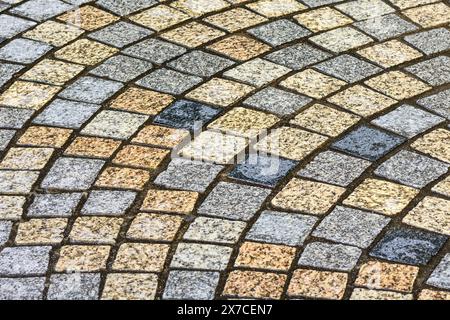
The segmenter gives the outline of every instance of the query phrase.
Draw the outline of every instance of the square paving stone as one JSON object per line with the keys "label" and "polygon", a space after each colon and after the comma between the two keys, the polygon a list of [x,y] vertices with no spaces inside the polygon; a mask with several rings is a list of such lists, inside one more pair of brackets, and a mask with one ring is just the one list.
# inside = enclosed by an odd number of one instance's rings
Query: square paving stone
{"label": "square paving stone", "polygon": [[222,112],[220,109],[209,106],[196,102],[185,100],[179,100],[164,110],[156,116],[153,122],[157,124],[165,125],[171,127],[192,130],[196,128],[200,128],[204,125],[209,122]]}
{"label": "square paving stone", "polygon": [[195,137],[193,141],[188,144],[181,149],[178,154],[183,157],[189,159],[215,163],[220,164],[228,164],[234,162],[236,157],[240,157],[247,145],[247,142],[245,138],[224,134],[220,132],[210,131],[204,131]]}
{"label": "square paving stone", "polygon": [[246,239],[256,241],[294,246],[302,245],[304,241],[310,233],[318,220],[316,217],[298,214],[280,212],[270,211],[263,211],[250,230],[246,235]]}
{"label": "square paving stone", "polygon": [[382,116],[372,121],[372,124],[374,124],[408,138],[412,138],[419,134],[432,128],[445,121],[445,119],[411,106],[407,105],[402,105],[393,111]]}
{"label": "square paving stone", "polygon": [[378,67],[362,60],[354,57],[350,55],[344,54],[330,60],[321,63],[314,66],[314,68],[322,72],[330,75],[350,83],[356,82],[366,78],[379,72],[383,70]]}
{"label": "square paving stone", "polygon": [[450,289],[450,254],[448,254],[444,256],[439,264],[435,269],[427,281],[427,284],[431,285],[435,287],[446,289]]}
{"label": "square paving stone", "polygon": [[0,278],[0,286],[3,290],[0,290],[0,300],[39,300],[43,299],[43,293],[45,286],[46,277],[27,277],[25,278]]}
{"label": "square paving stone", "polygon": [[264,201],[270,193],[270,190],[261,188],[225,182],[220,182],[209,194],[198,210],[198,213],[206,215],[227,218],[233,220],[241,220],[248,221],[254,216],[261,206]]}
{"label": "square paving stone", "polygon": [[6,63],[0,63],[0,86],[2,86],[12,78],[14,74],[15,74],[24,68],[24,67],[19,65]]}
{"label": "square paving stone", "polygon": [[102,29],[89,34],[89,38],[91,38],[115,47],[122,48],[128,45],[152,34],[153,34],[153,31],[122,21],[113,24],[108,26]]}
{"label": "square paving stone", "polygon": [[387,181],[368,178],[361,183],[343,202],[346,205],[348,205],[371,211],[378,212],[390,216],[398,214],[410,203],[419,192],[419,190],[408,187]]}
{"label": "square paving stone", "polygon": [[87,272],[93,272],[106,269],[106,264],[110,251],[110,246],[100,246],[78,245],[65,245],[60,250],[59,258],[55,267],[56,272],[74,273]]}
{"label": "square paving stone", "polygon": [[27,217],[66,217],[70,216],[74,213],[77,206],[82,197],[82,193],[66,193],[64,194],[37,194],[34,200],[30,206],[28,210]]}
{"label": "square paving stone", "polygon": [[7,148],[8,145],[14,136],[16,132],[15,130],[0,130],[0,151],[2,151]]}
{"label": "square paving stone", "polygon": [[122,0],[97,0],[96,4],[113,12],[121,16],[125,16],[135,12],[153,6],[159,2],[155,0],[136,0],[131,2]]}
{"label": "square paving stone", "polygon": [[49,246],[33,246],[31,247],[25,246],[19,247],[5,247],[0,253],[0,275],[6,275],[10,276],[19,275],[44,275],[46,272],[48,267],[50,251],[53,248]]}
{"label": "square paving stone", "polygon": [[397,40],[393,40],[385,42],[376,44],[372,46],[359,50],[358,54],[367,59],[372,61],[377,64],[385,68],[391,67],[422,57],[421,53],[415,49]]}
{"label": "square paving stone", "polygon": [[356,265],[362,252],[359,248],[338,244],[332,244],[321,242],[312,242],[305,247],[299,259],[298,264],[300,265],[331,270],[346,271],[351,271]]}
{"label": "square paving stone", "polygon": [[68,99],[73,100],[90,103],[100,104],[109,98],[123,87],[123,84],[115,81],[106,80],[95,77],[86,76],[81,78],[80,78],[70,85],[59,94],[60,97]]}
{"label": "square paving stone", "polygon": [[37,82],[39,82],[56,85],[63,85],[78,75],[82,70],[83,72],[84,67],[79,65],[55,60],[48,59],[44,59],[34,66],[20,77],[22,79]]}
{"label": "square paving stone", "polygon": [[409,9],[403,11],[403,14],[416,23],[420,25],[425,28],[436,26],[441,24],[445,24],[450,22],[450,7],[444,3],[437,3],[435,4],[431,4]]}
{"label": "square paving stone", "polygon": [[267,45],[250,37],[243,35],[237,34],[233,34],[208,46],[207,49],[211,50],[229,57],[234,60],[245,61],[266,52],[270,50],[270,46]]}
{"label": "square paving stone", "polygon": [[35,22],[24,19],[17,17],[4,14],[3,13],[0,17],[0,37],[5,38],[11,38],[22,32],[27,30],[37,24]]}
{"label": "square paving stone", "polygon": [[31,82],[20,81],[16,81],[6,90],[1,94],[0,99],[0,105],[19,108],[24,108],[29,109],[38,110],[46,104],[59,92],[61,88],[57,86],[53,86]]}
{"label": "square paving stone", "polygon": [[98,42],[86,39],[81,39],[66,46],[62,48],[55,52],[55,57],[59,59],[66,60],[75,63],[79,64],[92,66],[97,64],[101,62],[115,54],[118,50],[118,49],[102,44]]}
{"label": "square paving stone", "polygon": [[150,178],[150,174],[147,170],[127,168],[108,166],[102,173],[97,180],[95,185],[99,187],[119,189],[142,190]]}
{"label": "square paving stone", "polygon": [[23,194],[30,193],[34,184],[38,178],[40,172],[32,171],[0,171],[0,193],[9,194]]}
{"label": "square paving stone", "polygon": [[372,161],[377,160],[385,155],[405,141],[404,138],[382,131],[365,126],[362,126],[349,133],[341,139],[333,144],[332,147],[336,149],[357,157],[360,157]]}
{"label": "square paving stone", "polygon": [[96,190],[91,192],[89,197],[83,207],[80,213],[87,215],[121,215],[125,214],[132,204],[136,196],[136,192],[124,191],[104,191]]}
{"label": "square paving stone", "polygon": [[391,230],[377,243],[370,253],[371,257],[379,258],[390,261],[415,265],[425,265],[436,255],[449,237],[428,232],[421,231],[416,229],[400,228],[399,229]]}
{"label": "square paving stone", "polygon": [[323,219],[313,233],[313,236],[329,240],[362,248],[367,248],[375,239],[382,230],[386,227],[390,220],[389,218],[376,214],[339,206],[337,206],[330,214]]}
{"label": "square paving stone", "polygon": [[449,197],[450,197],[450,176],[448,176],[443,180],[441,181],[432,188],[432,191],[446,196]]}
{"label": "square paving stone", "polygon": [[444,28],[437,28],[406,36],[406,37],[403,39],[428,55],[443,51],[450,49],[450,31]]}
{"label": "square paving stone", "polygon": [[157,64],[161,64],[169,60],[181,55],[186,52],[186,49],[182,47],[168,42],[155,39],[148,39],[137,43],[129,47],[122,51],[125,54],[146,60]]}
{"label": "square paving stone", "polygon": [[118,252],[112,267],[113,270],[128,271],[155,272],[159,272],[163,271],[164,264],[170,247],[171,246],[163,244],[133,243],[125,243],[120,246]]}
{"label": "square paving stone", "polygon": [[374,41],[370,37],[350,27],[339,27],[341,28],[334,29],[312,37],[309,40],[313,42],[313,43],[331,51],[337,53],[343,52],[363,46]]}
{"label": "square paving stone", "polygon": [[390,291],[380,290],[376,290],[361,288],[354,288],[352,294],[349,299],[352,300],[373,300],[377,301],[382,300],[398,300],[400,301],[413,300],[413,294],[407,294]]}
{"label": "square paving stone", "polygon": [[73,131],[68,129],[57,128],[41,126],[32,126],[25,131],[20,138],[17,143],[18,145],[37,146],[46,147],[61,148],[67,141],[70,137]]}
{"label": "square paving stone", "polygon": [[450,209],[450,201],[440,198],[427,196],[402,219],[403,223],[419,228],[438,233],[450,236],[450,216],[448,213]]}
{"label": "square paving stone", "polygon": [[0,163],[0,169],[9,169],[32,170],[40,170],[44,168],[50,159],[53,153],[54,149],[50,148],[29,148],[13,147],[15,148],[10,148],[8,152]]}
{"label": "square paving stone", "polygon": [[220,274],[216,272],[198,271],[192,271],[172,270],[169,274],[163,295],[163,299],[173,299],[177,300],[182,299],[205,300],[210,300],[214,299],[215,291],[219,281]]}
{"label": "square paving stone", "polygon": [[376,90],[381,92],[393,98],[398,100],[402,100],[407,99],[422,93],[431,89],[427,84],[408,75],[402,72],[398,71],[390,71],[392,72],[385,73],[376,77],[366,81],[365,84]]}
{"label": "square paving stone", "polygon": [[272,270],[287,271],[290,267],[295,256],[296,248],[286,246],[270,244],[264,244],[252,242],[244,242],[240,247],[238,255],[235,261],[235,267],[254,268]]}
{"label": "square paving stone", "polygon": [[258,87],[260,87],[273,81],[283,76],[291,71],[291,70],[283,66],[258,58],[249,61],[244,63],[233,68],[225,72],[223,76]]}
{"label": "square paving stone", "polygon": [[34,0],[32,1],[27,1],[22,4],[11,9],[12,13],[22,16],[27,17],[34,20],[41,21],[46,20],[55,16],[59,14],[68,11],[74,7],[62,1],[56,0]]}
{"label": "square paving stone", "polygon": [[150,62],[126,56],[122,55],[117,55],[110,58],[94,69],[89,73],[97,76],[104,77],[118,81],[125,82],[131,81],[133,79],[150,70],[153,66]]}
{"label": "square paving stone", "polygon": [[32,63],[37,60],[42,56],[52,49],[52,47],[43,43],[31,40],[18,38],[10,42],[6,45],[0,48],[0,59],[20,63],[28,64]]}
{"label": "square paving stone", "polygon": [[163,33],[161,37],[165,39],[191,48],[200,46],[206,43],[210,42],[215,39],[225,35],[225,33],[219,30],[194,21],[187,24],[178,27],[169,31]]}
{"label": "square paving stone", "polygon": [[190,225],[188,229],[183,235],[183,239],[195,241],[219,243],[232,244],[237,242],[246,225],[244,222],[202,217],[197,217]]}
{"label": "square paving stone", "polygon": [[131,142],[136,143],[147,145],[151,145],[168,148],[173,148],[177,146],[182,142],[186,140],[190,137],[189,131],[182,129],[177,129],[154,125],[149,125],[140,130],[136,137]]}
{"label": "square paving stone", "polygon": [[321,61],[326,59],[330,57],[331,55],[323,51],[306,44],[300,43],[279,50],[269,54],[264,57],[273,62],[287,67],[294,70],[298,70],[302,69],[307,66]]}
{"label": "square paving stone", "polygon": [[83,243],[85,244],[89,243],[96,244],[109,244],[114,245],[117,239],[123,219],[103,217],[78,217],[75,221],[70,232],[69,237],[70,243]]}
{"label": "square paving stone", "polygon": [[81,132],[84,134],[108,138],[114,138],[122,140],[128,139],[145,123],[148,118],[146,115],[139,115],[126,112],[105,110],[100,113],[92,120],[88,124]]}
{"label": "square paving stone", "polygon": [[0,221],[0,246],[4,245],[8,240],[9,238],[13,223],[9,221]]}
{"label": "square paving stone", "polygon": [[47,295],[47,300],[96,300],[99,298],[100,282],[101,281],[99,273],[74,273],[72,274],[55,274],[51,275],[49,289]]}
{"label": "square paving stone", "polygon": [[118,152],[113,160],[114,164],[147,169],[157,169],[164,160],[170,152],[168,150],[149,147],[140,146],[132,145],[127,145]]}
{"label": "square paving stone", "polygon": [[[130,17],[130,20],[137,23],[157,31],[161,31],[168,28],[178,24],[188,19],[189,19],[189,15],[171,7],[164,5],[158,5],[153,7],[136,14]],[[112,2],[114,0],[107,0]]]}
{"label": "square paving stone", "polygon": [[31,30],[27,31],[23,36],[27,38],[46,43],[52,45],[56,47],[60,47],[75,39],[79,36],[84,33],[84,31],[74,26],[69,25],[49,20],[40,24]]}
{"label": "square paving stone", "polygon": [[294,160],[302,160],[326,142],[328,138],[319,134],[311,133],[307,131],[289,127],[281,127],[270,131],[268,136],[259,141],[254,147],[259,152],[264,152],[273,155],[278,155],[282,157]]}
{"label": "square paving stone", "polygon": [[374,37],[378,40],[382,41],[399,36],[403,34],[408,33],[414,31],[418,29],[415,25],[401,18],[395,14],[389,14],[381,16],[372,18],[367,20],[357,22],[353,25],[361,30]]}
{"label": "square paving stone", "polygon": [[310,31],[302,27],[297,24],[286,19],[282,19],[248,30],[248,32],[257,38],[275,47],[301,38],[307,36],[312,33]]}
{"label": "square paving stone", "polygon": [[94,113],[100,108],[100,105],[64,100],[60,99],[56,99],[37,116],[32,122],[36,124],[55,126],[75,129],[79,129],[85,122],[89,120]]}
{"label": "square paving stone", "polygon": [[26,198],[21,196],[0,196],[0,219],[13,220],[20,220],[23,212],[23,205],[25,204]]}
{"label": "square paving stone", "polygon": [[142,205],[141,210],[146,211],[153,211],[169,213],[187,214],[191,214],[194,209],[196,203],[198,199],[198,193],[194,192],[187,191],[167,190],[160,190],[150,189],[147,194],[144,200]]}
{"label": "square paving stone", "polygon": [[0,108],[0,127],[11,129],[21,129],[34,113],[33,110],[22,109],[10,108]]}
{"label": "square paving stone", "polygon": [[441,301],[449,300],[450,298],[450,294],[446,291],[440,291],[434,290],[424,289],[419,293],[418,300],[443,300]]}
{"label": "square paving stone", "polygon": [[380,289],[404,292],[411,292],[418,274],[419,268],[414,266],[399,264],[394,264],[376,261],[369,261],[361,267],[357,278],[355,282],[355,286],[363,286],[372,289]]}
{"label": "square paving stone", "polygon": [[171,4],[175,8],[179,9],[181,11],[185,12],[192,17],[197,17],[213,12],[218,11],[230,6],[230,4],[223,0],[198,0],[194,3],[190,1],[182,0],[178,0]]}
{"label": "square paving stone", "polygon": [[450,120],[450,90],[445,90],[427,97],[425,97],[417,101],[417,104],[446,118]]}
{"label": "square paving stone", "polygon": [[77,137],[64,152],[65,155],[70,155],[86,157],[106,159],[111,157],[112,154],[117,150],[121,143],[120,141],[109,139],[86,137]]}
{"label": "square paving stone", "polygon": [[422,188],[433,181],[437,180],[448,171],[450,165],[419,154],[404,150],[402,150],[394,156],[387,160],[376,169],[375,174],[401,183],[416,188]]}
{"label": "square paving stone", "polygon": [[41,187],[45,189],[54,189],[77,190],[86,190],[90,188],[99,173],[105,162],[100,160],[88,159],[64,158],[58,158],[55,162],[41,184]]}
{"label": "square paving stone", "polygon": [[320,104],[315,104],[300,112],[295,118],[290,121],[290,123],[328,136],[337,137],[360,121],[360,117],[343,111]]}
{"label": "square paving stone", "polygon": [[265,111],[266,111],[282,116],[291,114],[296,112],[313,100],[311,98],[289,92],[272,87],[267,87],[246,99],[243,103],[246,105]]}
{"label": "square paving stone", "polygon": [[414,142],[411,147],[421,152],[432,156],[433,157],[445,162],[450,163],[450,146],[448,142],[450,138],[450,131],[445,129],[437,129],[423,136]]}
{"label": "square paving stone", "polygon": [[231,66],[235,63],[228,59],[223,58],[218,56],[203,52],[203,51],[194,50],[169,63],[167,65],[179,71],[180,71],[198,76],[205,77],[210,77],[226,68]]}
{"label": "square paving stone", "polygon": [[120,19],[116,16],[111,14],[103,10],[97,8],[90,5],[78,7],[76,11],[70,11],[56,18],[61,21],[81,28],[85,30],[92,31],[101,28]]}
{"label": "square paving stone", "polygon": [[207,22],[211,24],[227,31],[233,33],[239,30],[245,29],[261,23],[267,21],[267,19],[246,9],[242,8],[237,8],[229,10],[203,19]]}
{"label": "square paving stone", "polygon": [[190,99],[212,104],[218,105],[224,107],[230,106],[254,90],[254,87],[248,85],[233,81],[224,79],[217,78],[213,78],[187,94],[186,97]]}
{"label": "square paving stone", "polygon": [[[294,13],[298,11],[305,10],[307,7],[295,0],[261,0],[254,3],[251,3],[245,6],[269,18],[281,16]],[[230,2],[236,2],[235,0]]]}
{"label": "square paving stone", "polygon": [[363,20],[375,17],[384,15],[390,13],[395,12],[395,9],[387,4],[380,0],[355,0],[357,1],[344,2],[346,3],[336,5],[336,8],[345,13],[358,20]]}
{"label": "square paving stone", "polygon": [[213,181],[218,174],[223,170],[224,166],[207,163],[203,163],[198,161],[192,161],[184,159],[173,159],[169,164],[166,171],[162,172],[155,180],[154,183],[158,185],[162,185],[168,188],[178,188],[184,190],[188,190],[200,192],[204,192]]}
{"label": "square paving stone", "polygon": [[202,82],[202,78],[195,76],[189,75],[168,69],[162,68],[152,72],[135,83],[141,86],[158,91],[177,95],[181,94],[185,92],[194,86]]}
{"label": "square paving stone", "polygon": [[53,219],[32,219],[25,222],[20,222],[18,227],[17,234],[15,238],[15,243],[19,245],[57,245],[61,243],[63,239],[68,220],[60,218]]}
{"label": "square paving stone", "polygon": [[278,157],[273,157],[251,153],[244,162],[240,163],[230,172],[229,177],[248,182],[270,187],[275,187],[279,181],[283,179],[299,162]]}
{"label": "square paving stone", "polygon": [[348,279],[348,275],[346,273],[342,273],[326,271],[320,271],[309,269],[296,269],[294,272],[287,291],[288,296],[301,296],[316,299],[342,299],[344,295]]}
{"label": "square paving stone", "polygon": [[207,244],[187,243],[179,243],[170,265],[171,268],[190,269],[202,269],[214,271],[224,271],[227,266],[232,252],[231,248],[223,246]]}
{"label": "square paving stone", "polygon": [[[322,8],[298,14],[293,18],[298,21],[298,22],[312,31],[317,32],[323,31],[331,29],[352,23],[353,20],[336,10],[329,7],[324,7]],[[325,1],[315,1],[318,2],[327,2]],[[308,1],[303,1],[306,3]]]}
{"label": "square paving stone", "polygon": [[355,85],[328,98],[328,101],[354,113],[366,117],[370,116],[383,110],[395,104],[397,101],[366,87],[359,85]]}
{"label": "square paving stone", "polygon": [[133,240],[146,240],[169,241],[173,241],[183,221],[182,217],[163,214],[155,214],[139,213],[133,220],[127,232],[127,238]]}
{"label": "square paving stone", "polygon": [[433,86],[437,86],[446,84],[450,82],[450,58],[446,56],[441,56],[425,61],[424,61],[406,68],[404,69],[430,84]]}
{"label": "square paving stone", "polygon": [[103,290],[101,300],[154,300],[156,294],[158,283],[158,279],[157,275],[145,273],[111,273],[106,276],[105,286]]}
{"label": "square paving stone", "polygon": [[229,273],[222,295],[243,298],[266,299],[280,299],[281,295],[282,295],[286,280],[286,275],[281,274],[251,271],[244,271],[236,270]]}
{"label": "square paving stone", "polygon": [[344,187],[348,186],[350,184],[362,174],[371,164],[370,162],[362,159],[352,157],[331,151],[326,151],[317,155],[306,167],[299,171],[298,175],[302,177],[311,178],[320,181],[333,184]]}
{"label": "square paving stone", "polygon": [[278,123],[280,119],[273,115],[262,112],[240,107],[235,107],[208,125],[208,129],[215,130],[219,130],[229,135],[235,135],[249,138],[253,138],[264,132],[267,132],[267,129]]}
{"label": "square paving stone", "polygon": [[150,115],[156,115],[173,102],[176,99],[170,95],[150,90],[147,90],[138,88],[130,87],[111,102],[110,108],[115,109],[127,111],[140,113]]}
{"label": "square paving stone", "polygon": [[302,212],[315,215],[324,215],[333,207],[345,190],[344,188],[317,182],[310,181],[296,178],[294,178],[272,199],[271,204],[275,207],[298,212]]}

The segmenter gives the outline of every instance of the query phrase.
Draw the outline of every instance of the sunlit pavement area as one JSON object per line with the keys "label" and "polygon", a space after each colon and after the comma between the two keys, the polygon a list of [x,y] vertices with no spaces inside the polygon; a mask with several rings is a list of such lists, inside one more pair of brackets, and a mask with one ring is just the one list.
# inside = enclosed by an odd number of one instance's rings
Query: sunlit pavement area
{"label": "sunlit pavement area", "polygon": [[173,1],[139,0],[0,0],[0,299],[248,299],[450,299],[450,1],[429,0],[177,0]]}

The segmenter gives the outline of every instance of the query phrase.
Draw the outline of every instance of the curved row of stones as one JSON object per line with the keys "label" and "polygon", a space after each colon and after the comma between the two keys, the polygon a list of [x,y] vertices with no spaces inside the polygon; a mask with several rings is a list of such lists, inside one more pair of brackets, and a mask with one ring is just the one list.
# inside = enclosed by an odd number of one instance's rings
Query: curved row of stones
{"label": "curved row of stones", "polygon": [[450,299],[450,130],[450,12],[449,1],[425,0],[253,0],[139,0],[129,1],[107,0],[0,0],[0,278],[0,299],[184,299],[242,298],[387,299]]}

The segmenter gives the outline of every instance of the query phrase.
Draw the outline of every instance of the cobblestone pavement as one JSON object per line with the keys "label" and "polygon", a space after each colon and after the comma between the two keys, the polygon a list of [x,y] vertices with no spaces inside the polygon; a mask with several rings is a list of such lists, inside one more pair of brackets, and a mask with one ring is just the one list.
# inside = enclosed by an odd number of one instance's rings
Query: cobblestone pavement
{"label": "cobblestone pavement", "polygon": [[173,1],[139,0],[0,0],[0,299],[212,299],[235,298],[311,299],[450,299],[450,125],[450,2],[433,0],[177,0]]}

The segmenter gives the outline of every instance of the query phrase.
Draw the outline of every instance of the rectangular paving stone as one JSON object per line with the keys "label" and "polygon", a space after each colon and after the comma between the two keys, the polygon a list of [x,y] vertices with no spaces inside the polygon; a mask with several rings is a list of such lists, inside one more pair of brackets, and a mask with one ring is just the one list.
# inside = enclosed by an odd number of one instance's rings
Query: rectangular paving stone
{"label": "rectangular paving stone", "polygon": [[247,32],[259,39],[275,47],[307,36],[311,34],[311,32],[295,23],[294,23],[289,20],[285,19],[281,19],[273,22],[262,25],[255,28],[249,29]]}
{"label": "rectangular paving stone", "polygon": [[352,157],[339,153],[331,151],[326,151],[317,155],[306,167],[299,171],[298,175],[302,177],[311,178],[320,181],[333,184],[340,186],[345,187],[352,183],[356,179],[372,164],[368,161]]}
{"label": "rectangular paving stone", "polygon": [[124,191],[114,191],[100,190],[96,190],[91,192],[88,198],[81,211],[82,214],[87,215],[121,215],[125,214],[132,204],[136,196],[136,192]]}
{"label": "rectangular paving stone", "polygon": [[285,271],[289,269],[294,258],[296,250],[295,248],[281,245],[268,244],[264,244],[253,242],[245,242],[240,246],[238,255],[235,261],[235,267],[256,268],[260,269]]}
{"label": "rectangular paving stone", "polygon": [[53,98],[61,89],[61,87],[31,82],[20,81],[16,81],[6,90],[0,95],[0,105],[12,107],[39,110]]}
{"label": "rectangular paving stone", "polygon": [[148,9],[134,15],[130,17],[132,21],[154,30],[161,31],[168,28],[178,24],[188,19],[189,19],[189,15],[171,7],[161,4]]}
{"label": "rectangular paving stone", "polygon": [[397,300],[402,301],[413,300],[413,294],[407,294],[390,291],[380,290],[376,290],[361,288],[355,288],[352,293],[349,299],[358,301],[361,300],[373,300],[377,301],[382,300]]}
{"label": "rectangular paving stone", "polygon": [[323,219],[313,233],[313,236],[344,244],[355,246],[361,248],[367,248],[375,239],[382,230],[386,227],[390,220],[389,218],[376,214],[340,206],[337,206],[330,214]]}
{"label": "rectangular paving stone", "polygon": [[447,142],[450,137],[450,131],[448,130],[439,128],[423,136],[414,142],[411,147],[421,152],[432,156],[433,157],[445,162],[450,163],[450,146]]}
{"label": "rectangular paving stone", "polygon": [[240,61],[245,61],[266,52],[270,49],[270,46],[263,43],[245,35],[233,34],[208,46],[207,45],[207,49],[222,54],[231,58],[232,59]]}
{"label": "rectangular paving stone", "polygon": [[90,5],[78,7],[76,11],[70,11],[62,15],[58,16],[58,20],[62,21],[68,24],[72,24],[85,30],[92,31],[98,29],[114,22],[118,20],[118,17],[105,11]]}
{"label": "rectangular paving stone", "polygon": [[318,32],[327,30],[342,26],[349,24],[353,22],[353,20],[336,10],[332,8],[328,7],[324,7],[296,15],[294,18],[297,21],[302,25],[306,27],[310,30],[314,32]]}
{"label": "rectangular paving stone", "polygon": [[160,190],[152,189],[148,191],[140,210],[147,211],[152,211],[170,213],[187,214],[185,215],[191,214],[199,197],[198,193],[189,191],[165,190]]}
{"label": "rectangular paving stone", "polygon": [[192,48],[200,46],[213,40],[225,35],[225,33],[219,30],[194,21],[163,33],[161,37],[169,41]]}
{"label": "rectangular paving stone", "polygon": [[418,29],[415,25],[401,18],[395,14],[390,14],[376,17],[361,21],[356,22],[354,25],[361,30],[374,37],[378,40],[382,41],[399,36],[406,33],[409,33]]}
{"label": "rectangular paving stone", "polygon": [[4,46],[0,48],[0,59],[18,63],[29,64],[34,62],[44,55],[53,48],[52,47],[43,43],[31,40],[19,38],[13,40]]}
{"label": "rectangular paving stone", "polygon": [[331,56],[330,54],[306,44],[300,43],[279,50],[271,53],[265,56],[265,58],[273,62],[287,67],[294,70],[299,70],[307,66],[321,61],[326,59]]}
{"label": "rectangular paving stone", "polygon": [[133,240],[140,240],[173,241],[183,221],[182,217],[163,214],[159,214],[139,213],[133,220],[127,232],[127,238]]}
{"label": "rectangular paving stone", "polygon": [[450,82],[450,58],[446,56],[440,56],[435,58],[415,64],[404,69],[430,84],[433,86],[437,86],[446,84]]}
{"label": "rectangular paving stone", "polygon": [[130,44],[148,36],[154,33],[151,30],[137,26],[127,22],[122,21],[109,25],[104,28],[89,34],[89,38],[91,38],[104,43],[118,48],[122,48]]}
{"label": "rectangular paving stone", "polygon": [[321,34],[313,36],[310,39],[313,43],[331,51],[337,53],[343,52],[360,47],[369,43],[373,42],[372,38],[360,32],[353,28],[344,26],[336,29],[331,30]]}
{"label": "rectangular paving stone", "polygon": [[375,171],[375,174],[401,183],[416,188],[422,188],[433,181],[437,180],[448,171],[449,165],[445,163],[423,156],[419,154],[404,150],[402,150],[379,166]]}
{"label": "rectangular paving stone", "polygon": [[154,71],[142,78],[135,83],[141,86],[158,91],[177,95],[185,92],[196,85],[202,82],[202,78],[182,73],[168,69],[162,68]]}
{"label": "rectangular paving stone", "polygon": [[61,23],[50,20],[40,23],[40,24],[31,30],[24,33],[23,36],[30,39],[43,42],[51,45],[56,47],[60,47],[75,39],[85,32],[84,31],[74,26]]}
{"label": "rectangular paving stone", "polygon": [[188,230],[183,234],[183,239],[188,240],[206,242],[230,244],[236,243],[238,241],[241,234],[246,226],[246,223],[238,221],[234,221],[203,217],[197,217],[189,226]]}
{"label": "rectangular paving stone", "polygon": [[118,49],[112,47],[98,42],[86,39],[82,39],[74,42],[62,48],[55,52],[55,57],[59,59],[66,60],[75,63],[92,66],[95,65],[117,53]]}
{"label": "rectangular paving stone", "polygon": [[198,213],[211,216],[226,218],[233,220],[239,220],[248,221],[255,215],[270,192],[270,190],[256,187],[224,182],[220,182],[209,194],[198,210]]}
{"label": "rectangular paving stone", "polygon": [[304,241],[310,233],[318,219],[318,218],[306,215],[288,213],[271,211],[263,211],[262,213],[253,225],[247,234],[246,239],[255,241],[296,246],[302,245]]}
{"label": "rectangular paving stone", "polygon": [[231,66],[235,63],[228,59],[219,56],[213,55],[199,50],[195,50],[185,54],[177,59],[168,63],[168,66],[179,71],[203,77],[210,77],[226,68]]}
{"label": "rectangular paving stone", "polygon": [[172,270],[169,274],[162,298],[167,300],[172,299],[177,300],[182,299],[205,300],[212,300],[214,297],[216,288],[219,281],[219,272],[199,271]]}
{"label": "rectangular paving stone", "polygon": [[122,51],[125,54],[146,60],[157,64],[161,64],[169,60],[179,56],[186,52],[186,49],[177,45],[168,42],[155,39],[148,39],[137,43],[131,46]]}
{"label": "rectangular paving stone", "polygon": [[115,109],[127,111],[140,113],[150,115],[155,115],[159,113],[173,102],[176,99],[170,95],[150,90],[147,90],[138,88],[130,87],[111,102],[110,108]]}
{"label": "rectangular paving stone", "polygon": [[450,31],[444,28],[437,28],[409,35],[404,38],[407,42],[411,44],[428,55],[447,50],[450,48]]}
{"label": "rectangular paving stone", "polygon": [[103,270],[106,268],[106,263],[110,250],[110,246],[78,245],[65,245],[60,249],[59,258],[56,264],[55,269],[56,272],[74,273],[87,272],[95,272]]}
{"label": "rectangular paving stone", "polygon": [[232,33],[236,32],[236,31],[251,27],[255,25],[263,22],[268,20],[266,18],[243,8],[235,8],[215,15],[209,16],[203,20],[213,25]]}
{"label": "rectangular paving stone", "polygon": [[49,260],[49,255],[51,248],[50,246],[23,246],[19,247],[5,247],[0,253],[0,275],[16,276],[33,275],[44,275],[47,271]]}
{"label": "rectangular paving stone", "polygon": [[75,64],[48,59],[44,59],[34,66],[20,77],[22,79],[32,81],[39,82],[56,85],[63,85],[78,75],[85,67]]}
{"label": "rectangular paving stone", "polygon": [[23,19],[18,17],[5,14],[0,14],[0,37],[5,38],[11,38],[22,32],[27,30],[36,25],[36,22],[31,21],[27,19]]}
{"label": "rectangular paving stone", "polygon": [[34,0],[32,1],[28,1],[15,7],[10,11],[13,13],[22,16],[27,17],[34,20],[41,21],[46,20],[60,14],[73,8],[72,6],[64,2],[57,0]]}
{"label": "rectangular paving stone", "polygon": [[152,272],[159,272],[163,271],[164,264],[169,250],[170,249],[169,245],[162,244],[134,243],[125,243],[120,246],[113,264],[112,268],[117,271]]}
{"label": "rectangular paving stone", "polygon": [[110,58],[94,69],[89,73],[100,77],[105,77],[114,80],[124,82],[128,82],[147,72],[152,69],[153,66],[150,62],[126,56],[122,55],[117,55]]}
{"label": "rectangular paving stone", "polygon": [[0,278],[0,286],[3,290],[0,290],[0,300],[42,300],[44,288],[46,277],[27,277],[25,278]]}
{"label": "rectangular paving stone", "polygon": [[39,176],[39,172],[35,171],[22,171],[16,170],[14,171],[0,171],[0,193],[7,194],[25,194],[30,193],[34,184]]}
{"label": "rectangular paving stone", "polygon": [[100,160],[88,159],[66,158],[58,158],[42,182],[40,187],[47,189],[79,190],[86,190],[90,188],[99,173],[105,162]]}
{"label": "rectangular paving stone", "polygon": [[50,159],[52,155],[54,150],[51,148],[26,148],[17,147],[13,148],[10,148],[0,163],[0,169],[27,170],[40,170],[44,168]]}
{"label": "rectangular paving stone", "polygon": [[99,78],[95,77],[85,76],[78,79],[62,91],[59,95],[62,98],[84,102],[89,103],[100,104],[109,98],[123,87],[123,84],[115,81],[106,80]]}
{"label": "rectangular paving stone", "polygon": [[235,270],[235,271],[230,272],[227,278],[224,290],[222,294],[225,296],[244,298],[263,299],[280,299],[286,280],[286,275],[266,272],[248,271]]}
{"label": "rectangular paving stone", "polygon": [[358,54],[383,67],[386,68],[392,67],[422,57],[421,53],[415,49],[397,40],[393,40],[385,42],[376,44],[372,46],[359,50]]}
{"label": "rectangular paving stone", "polygon": [[450,206],[450,201],[440,198],[427,196],[414,208],[410,211],[407,214],[403,219],[403,223],[433,232],[450,236],[450,217],[448,214]]}
{"label": "rectangular paving stone", "polygon": [[14,240],[16,244],[21,245],[57,245],[61,243],[63,239],[68,220],[61,218],[56,218],[52,219],[32,219],[25,222],[20,222],[18,228],[16,236]]}
{"label": "rectangular paving stone", "polygon": [[109,273],[106,278],[105,286],[102,293],[101,300],[144,300],[146,301],[155,299],[158,283],[158,278],[155,274],[143,273]]}

